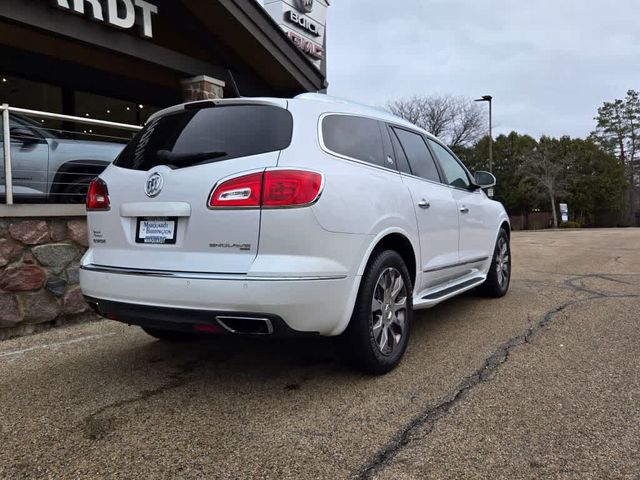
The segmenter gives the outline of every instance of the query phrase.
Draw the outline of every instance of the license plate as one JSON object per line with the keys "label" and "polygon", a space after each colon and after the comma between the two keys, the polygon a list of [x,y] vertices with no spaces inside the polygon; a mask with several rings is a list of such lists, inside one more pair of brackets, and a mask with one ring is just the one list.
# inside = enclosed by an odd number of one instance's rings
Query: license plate
{"label": "license plate", "polygon": [[144,218],[138,218],[136,234],[136,242],[147,244],[176,244],[177,218],[159,217],[146,217]]}

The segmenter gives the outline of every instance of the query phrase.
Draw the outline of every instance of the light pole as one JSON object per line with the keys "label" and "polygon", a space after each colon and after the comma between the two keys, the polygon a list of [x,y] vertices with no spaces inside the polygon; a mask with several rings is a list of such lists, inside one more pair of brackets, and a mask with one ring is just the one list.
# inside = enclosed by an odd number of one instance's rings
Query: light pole
{"label": "light pole", "polygon": [[486,95],[474,101],[479,102],[489,102],[489,133],[490,137],[489,148],[489,172],[493,173],[493,148],[492,125],[492,101],[493,97],[490,95]]}

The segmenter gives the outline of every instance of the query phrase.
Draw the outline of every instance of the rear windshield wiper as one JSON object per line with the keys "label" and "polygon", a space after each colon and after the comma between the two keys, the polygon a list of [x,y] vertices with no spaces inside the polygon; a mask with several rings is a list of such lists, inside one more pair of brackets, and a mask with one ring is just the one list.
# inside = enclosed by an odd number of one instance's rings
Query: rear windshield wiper
{"label": "rear windshield wiper", "polygon": [[183,167],[184,164],[191,165],[195,165],[199,163],[223,157],[228,155],[228,153],[220,151],[204,152],[176,153],[166,150],[159,150],[157,153],[158,158],[164,162],[181,164]]}

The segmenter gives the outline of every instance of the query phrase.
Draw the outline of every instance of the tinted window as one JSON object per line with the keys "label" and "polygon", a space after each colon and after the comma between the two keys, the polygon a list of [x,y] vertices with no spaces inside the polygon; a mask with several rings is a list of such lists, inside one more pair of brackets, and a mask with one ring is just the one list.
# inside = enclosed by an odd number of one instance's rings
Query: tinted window
{"label": "tinted window", "polygon": [[446,150],[443,146],[436,142],[429,140],[431,146],[443,170],[449,185],[460,188],[470,188],[470,182],[466,171],[453,155]]}
{"label": "tinted window", "polygon": [[398,170],[404,173],[412,174],[407,158],[401,145],[395,133],[392,129],[388,129],[390,135],[394,150],[395,154],[395,159],[397,166]]}
{"label": "tinted window", "polygon": [[168,165],[174,168],[182,168],[205,163],[225,160],[281,150],[288,147],[292,138],[293,121],[289,112],[278,107],[249,105],[238,105],[188,110],[164,116],[150,122],[128,145],[115,162],[117,166],[138,170],[148,170],[158,165]]}
{"label": "tinted window", "polygon": [[322,126],[324,144],[330,150],[338,154],[384,167],[382,138],[378,120],[352,116],[332,115],[324,118]]}
{"label": "tinted window", "polygon": [[402,129],[393,129],[397,135],[411,167],[413,174],[420,177],[437,182],[441,182],[437,168],[425,142],[422,136]]}

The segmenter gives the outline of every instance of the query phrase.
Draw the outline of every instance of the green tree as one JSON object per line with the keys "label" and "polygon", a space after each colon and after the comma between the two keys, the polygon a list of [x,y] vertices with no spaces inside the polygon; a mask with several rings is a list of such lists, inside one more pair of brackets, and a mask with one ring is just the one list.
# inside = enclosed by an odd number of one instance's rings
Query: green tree
{"label": "green tree", "polygon": [[[506,135],[499,135],[494,142],[494,160],[493,171],[498,181],[495,191],[495,199],[503,203],[508,212],[515,215],[523,215],[540,204],[539,192],[530,183],[524,182],[521,167],[525,160],[530,157],[537,146],[536,140],[527,135],[521,135],[515,132]],[[476,145],[470,148],[455,148],[455,152],[472,171],[488,169],[489,149],[489,137],[485,136]]]}
{"label": "green tree", "polygon": [[629,212],[628,221],[634,222],[639,210],[638,203],[638,194],[640,187],[640,95],[637,91],[629,90],[624,100],[617,99],[612,102],[606,102],[598,110],[596,129],[592,132],[591,137],[594,141],[609,153],[615,156],[624,168],[627,180],[627,193]]}
{"label": "green tree", "polygon": [[560,147],[564,150],[563,154],[567,160],[566,183],[566,200],[577,221],[582,224],[591,225],[596,225],[598,221],[598,215],[616,215],[615,224],[626,208],[625,195],[627,184],[624,168],[614,156],[605,151],[591,140],[562,138]]}

